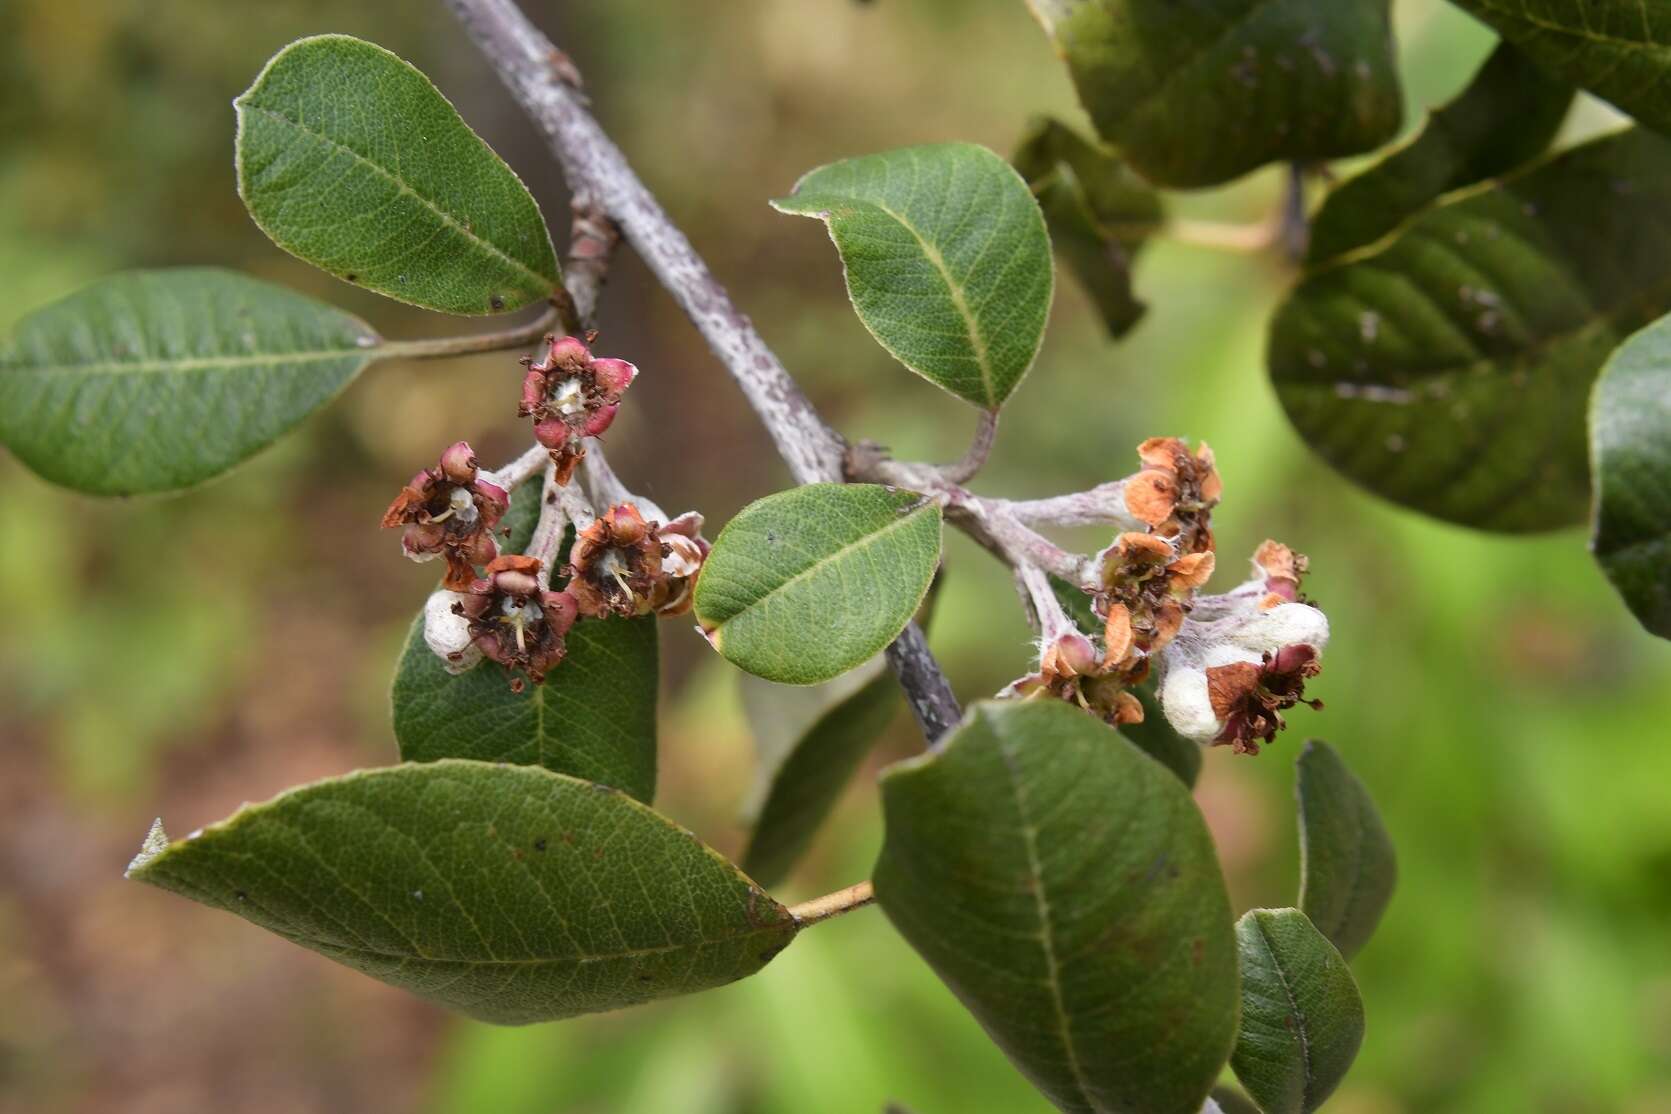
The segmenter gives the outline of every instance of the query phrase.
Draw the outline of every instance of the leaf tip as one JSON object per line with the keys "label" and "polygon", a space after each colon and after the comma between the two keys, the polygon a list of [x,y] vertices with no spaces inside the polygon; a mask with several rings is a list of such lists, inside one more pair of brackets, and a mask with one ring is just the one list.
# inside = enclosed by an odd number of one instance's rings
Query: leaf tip
{"label": "leaf tip", "polygon": [[130,862],[124,872],[124,878],[132,878],[168,849],[170,840],[164,828],[163,820],[159,817],[154,820],[142,842],[140,849]]}

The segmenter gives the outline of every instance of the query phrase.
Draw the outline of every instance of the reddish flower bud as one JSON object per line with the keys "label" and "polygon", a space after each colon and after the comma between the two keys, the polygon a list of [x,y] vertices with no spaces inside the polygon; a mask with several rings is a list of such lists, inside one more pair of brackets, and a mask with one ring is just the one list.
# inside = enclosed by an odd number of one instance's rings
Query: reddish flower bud
{"label": "reddish flower bud", "polygon": [[444,451],[440,459],[440,468],[444,478],[458,485],[469,485],[474,483],[477,477],[477,459],[469,443],[461,440]]}

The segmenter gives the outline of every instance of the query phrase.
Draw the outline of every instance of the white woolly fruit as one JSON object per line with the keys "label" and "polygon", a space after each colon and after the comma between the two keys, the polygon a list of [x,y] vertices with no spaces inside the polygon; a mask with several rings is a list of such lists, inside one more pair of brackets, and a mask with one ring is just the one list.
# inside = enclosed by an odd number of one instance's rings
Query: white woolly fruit
{"label": "white woolly fruit", "polygon": [[1167,720],[1181,736],[1205,744],[1217,738],[1226,725],[1213,712],[1206,670],[1236,663],[1261,664],[1264,655],[1289,645],[1308,644],[1321,654],[1329,639],[1328,618],[1318,609],[1307,604],[1287,603],[1262,611],[1248,605],[1229,617],[1204,623],[1187,618],[1177,637],[1159,652],[1159,682],[1157,694]]}
{"label": "white woolly fruit", "polygon": [[441,660],[448,673],[460,674],[477,665],[482,656],[480,649],[471,639],[468,620],[453,608],[466,598],[460,593],[443,589],[432,593],[426,602],[424,616],[424,636],[426,644]]}

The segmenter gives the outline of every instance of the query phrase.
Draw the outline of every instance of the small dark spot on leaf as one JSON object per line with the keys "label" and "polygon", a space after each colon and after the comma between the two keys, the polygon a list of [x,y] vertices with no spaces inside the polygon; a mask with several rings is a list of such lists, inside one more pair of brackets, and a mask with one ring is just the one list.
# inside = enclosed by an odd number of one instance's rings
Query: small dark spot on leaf
{"label": "small dark spot on leaf", "polygon": [[1204,938],[1198,937],[1192,941],[1191,950],[1191,959],[1192,965],[1199,967],[1204,960],[1205,946]]}
{"label": "small dark spot on leaf", "polygon": [[642,974],[637,977],[638,981],[646,983],[653,982],[654,980],[653,976],[648,974]]}
{"label": "small dark spot on leaf", "polygon": [[490,305],[493,310],[497,311],[503,309],[505,304],[504,299],[500,296],[496,294],[490,297]]}
{"label": "small dark spot on leaf", "polygon": [[544,852],[548,846],[546,838],[540,837],[535,840],[533,846],[537,852]]}
{"label": "small dark spot on leaf", "polygon": [[235,891],[235,899],[241,902],[249,900],[246,892],[240,889]]}
{"label": "small dark spot on leaf", "polygon": [[358,277],[356,273],[351,272],[344,275],[345,282],[354,283],[358,281]]}
{"label": "small dark spot on leaf", "polygon": [[525,858],[525,854],[520,847],[512,849],[512,856],[518,861],[523,861]]}
{"label": "small dark spot on leaf", "polygon": [[759,953],[758,958],[761,963],[768,963],[787,946],[787,942],[776,946]]}

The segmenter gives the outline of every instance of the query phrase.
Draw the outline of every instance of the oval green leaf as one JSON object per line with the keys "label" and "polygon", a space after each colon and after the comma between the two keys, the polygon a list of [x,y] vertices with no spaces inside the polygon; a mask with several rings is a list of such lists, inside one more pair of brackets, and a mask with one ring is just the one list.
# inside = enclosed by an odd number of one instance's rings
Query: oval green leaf
{"label": "oval green leaf", "polygon": [[1043,212],[1054,245],[1100,313],[1111,337],[1120,338],[1137,324],[1147,308],[1132,292],[1131,266],[1136,255],[1165,222],[1159,195],[1135,176],[1120,159],[1094,145],[1057,120],[1038,120],[1027,134],[1012,161],[1034,193]]}
{"label": "oval green leaf", "polygon": [[1369,941],[1392,896],[1397,876],[1396,856],[1390,837],[1366,788],[1327,744],[1313,739],[1307,743],[1298,760],[1297,790],[1301,860],[1300,909],[1348,960]]}
{"label": "oval green leaf", "polygon": [[1592,550],[1609,579],[1646,629],[1664,638],[1671,638],[1671,318],[1665,318],[1632,337],[1614,355],[1598,381],[1591,403],[1590,426],[1594,484]]}
{"label": "oval green leaf", "polygon": [[423,73],[381,47],[345,35],[326,35],[296,41],[273,57],[250,88],[235,101],[238,118],[237,163],[239,192],[256,223],[279,247],[344,280],[417,306],[467,316],[509,311],[550,297],[562,285],[548,231],[535,202],[517,175],[480,139]]}
{"label": "oval green leaf", "polygon": [[800,685],[821,683],[859,665],[890,643],[910,621],[930,585],[940,555],[941,517],[939,506],[915,493],[874,485],[813,484],[768,496],[747,506],[719,533],[694,590],[694,612],[711,644],[734,665],[767,680]]}
{"label": "oval green leaf", "polygon": [[939,749],[885,771],[882,781],[886,836],[874,877],[878,900],[892,921],[1025,1075],[1061,1110],[1105,1114],[1197,1114],[1226,1061],[1237,1026],[1238,982],[1229,902],[1210,838],[1197,808],[1178,779],[1090,717],[1057,702],[979,703]]}
{"label": "oval green leaf", "polygon": [[1671,141],[1636,128],[1591,141],[1506,179],[1452,196],[1406,223],[1376,251],[1353,255],[1306,278],[1279,311],[1272,326],[1268,360],[1279,398],[1302,437],[1337,469],[1378,494],[1436,517],[1485,529],[1527,532],[1581,521],[1589,500],[1584,406],[1606,356],[1624,337],[1671,308]]}
{"label": "oval green leaf", "polygon": [[794,740],[772,774],[742,862],[743,869],[763,886],[774,886],[783,881],[811,844],[814,836],[902,705],[900,690],[892,675],[883,670],[855,692],[831,706]]}
{"label": "oval green leaf", "polygon": [[1396,135],[1402,115],[1388,0],[1032,0],[1028,0],[1067,63],[1081,101],[1103,137],[1116,146],[1135,169],[1157,185],[1186,188],[1216,185],[1271,162],[1324,160],[1369,151]]}
{"label": "oval green leaf", "polygon": [[20,320],[0,357],[0,439],[29,467],[52,482],[93,494],[124,495],[169,491],[191,486],[223,473],[272,442],[340,392],[379,352],[380,339],[369,325],[328,305],[230,271],[195,268],[132,272],[103,279]]}
{"label": "oval green leaf", "polygon": [[1606,99],[1647,126],[1671,132],[1671,8],[1651,0],[1454,0],[1459,6],[1484,21],[1554,75]]}
{"label": "oval green leaf", "polygon": [[1241,1028],[1231,1060],[1235,1074],[1265,1114],[1311,1114],[1330,1096],[1347,1073],[1362,1042],[1365,1025],[1363,1003],[1351,971],[1342,956],[1301,911],[1260,909],[1247,912],[1236,924],[1242,987]]}
{"label": "oval green leaf", "polygon": [[1308,262],[1315,264],[1376,241],[1444,193],[1513,171],[1543,153],[1558,132],[1573,98],[1573,87],[1550,78],[1512,45],[1500,44],[1458,98],[1433,112],[1420,132],[1376,165],[1332,189],[1311,222]]}
{"label": "oval green leaf", "polygon": [[350,774],[300,787],[171,844],[157,826],[128,871],[129,876],[229,912],[352,968],[483,1021],[511,1024],[560,1019],[718,987],[756,972],[793,938],[797,926],[787,911],[695,836],[616,790],[533,767],[448,760]]}
{"label": "oval green leaf", "polygon": [[802,176],[791,196],[771,202],[781,212],[823,219],[843,261],[848,292],[860,319],[876,339],[905,366],[953,394],[988,410],[1000,407],[1026,374],[1040,346],[1054,288],[1050,244],[1039,207],[1016,171],[990,150],[973,144],[956,143],[908,148],[836,162]]}

